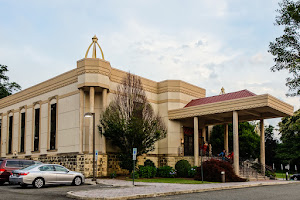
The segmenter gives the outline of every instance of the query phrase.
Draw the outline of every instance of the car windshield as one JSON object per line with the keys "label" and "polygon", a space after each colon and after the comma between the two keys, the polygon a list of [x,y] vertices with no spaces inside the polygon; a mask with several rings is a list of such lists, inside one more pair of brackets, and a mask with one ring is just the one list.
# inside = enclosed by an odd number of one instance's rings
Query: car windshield
{"label": "car windshield", "polygon": [[19,170],[30,170],[40,165],[41,164],[36,164],[34,165],[30,165],[32,166],[25,167]]}

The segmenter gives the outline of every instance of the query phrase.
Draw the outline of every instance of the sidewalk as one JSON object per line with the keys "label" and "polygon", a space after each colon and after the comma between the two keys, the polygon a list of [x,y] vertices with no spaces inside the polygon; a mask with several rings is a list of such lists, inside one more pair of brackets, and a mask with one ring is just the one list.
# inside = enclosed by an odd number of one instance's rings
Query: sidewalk
{"label": "sidewalk", "polygon": [[112,200],[135,199],[140,198],[161,196],[181,194],[209,191],[217,190],[230,189],[234,189],[239,188],[261,186],[267,185],[290,184],[296,184],[296,181],[269,180],[263,181],[241,182],[222,183],[202,184],[181,184],[159,183],[152,183],[136,182],[134,187],[132,184],[132,182],[128,181],[112,179],[97,179],[97,183],[106,185],[111,187],[85,191],[72,191],[68,192],[67,196],[78,199],[99,199]]}

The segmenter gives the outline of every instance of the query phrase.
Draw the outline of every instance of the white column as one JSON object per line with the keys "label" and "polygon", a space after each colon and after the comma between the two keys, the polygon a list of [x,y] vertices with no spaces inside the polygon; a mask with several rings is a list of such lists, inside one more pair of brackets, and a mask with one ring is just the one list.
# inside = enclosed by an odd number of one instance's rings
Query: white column
{"label": "white column", "polygon": [[234,162],[233,163],[234,167],[234,171],[239,177],[239,149],[238,132],[238,115],[237,111],[233,111],[233,144],[234,158]]}
{"label": "white column", "polygon": [[265,138],[264,125],[264,121],[262,118],[260,121],[260,161],[262,166],[261,167],[261,171],[262,175],[265,175]]}
{"label": "white column", "polygon": [[[102,96],[103,108],[103,110],[104,112],[107,106],[107,89],[103,89]],[[104,150],[101,152],[106,153],[106,140],[104,136],[102,136],[103,145],[102,149]],[[102,131],[104,131],[103,129]]]}
{"label": "white column", "polygon": [[198,117],[194,117],[194,165],[197,166],[199,165],[199,138],[198,123]]}
{"label": "white column", "polygon": [[202,134],[204,144],[206,141],[206,127],[203,127],[202,130]]}
{"label": "white column", "polygon": [[82,154],[83,152],[83,135],[84,119],[84,93],[83,88],[81,88],[79,89],[80,93],[80,115],[79,113],[80,124],[79,141],[79,154]]}
{"label": "white column", "polygon": [[[93,151],[93,127],[94,129],[93,124],[93,119],[88,120],[90,121],[89,130],[89,153],[92,153]],[[92,112],[93,114],[94,110],[94,98],[95,94],[94,87],[90,87],[90,112]]]}
{"label": "white column", "polygon": [[227,156],[229,152],[227,151],[229,151],[228,142],[228,124],[224,124],[224,149],[226,150],[226,154]]}
{"label": "white column", "polygon": [[213,126],[208,126],[208,138],[207,139],[210,144],[211,137],[211,134]]}

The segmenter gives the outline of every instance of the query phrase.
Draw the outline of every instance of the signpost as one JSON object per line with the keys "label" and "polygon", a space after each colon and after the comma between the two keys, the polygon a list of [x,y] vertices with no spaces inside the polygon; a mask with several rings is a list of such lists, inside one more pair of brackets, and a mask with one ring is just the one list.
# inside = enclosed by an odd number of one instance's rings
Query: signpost
{"label": "signpost", "polygon": [[98,159],[98,151],[96,149],[95,154],[95,161],[99,160]]}
{"label": "signpost", "polygon": [[135,171],[135,164],[137,152],[137,148],[133,148],[133,175],[132,173],[133,179],[133,187],[134,185]]}
{"label": "signpost", "polygon": [[97,166],[98,154],[98,150],[96,150],[95,153],[95,158],[94,163],[96,163],[95,166],[95,170],[97,174]]}

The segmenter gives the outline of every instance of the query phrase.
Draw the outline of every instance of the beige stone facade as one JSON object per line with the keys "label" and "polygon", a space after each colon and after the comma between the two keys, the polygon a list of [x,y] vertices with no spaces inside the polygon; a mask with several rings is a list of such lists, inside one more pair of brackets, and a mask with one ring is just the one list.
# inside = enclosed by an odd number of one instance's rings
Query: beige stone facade
{"label": "beige stone facade", "polygon": [[[111,67],[110,63],[105,59],[101,49],[102,59],[96,57],[96,53],[93,48],[93,58],[85,58],[77,61],[77,68],[0,100],[1,138],[0,156],[8,158],[12,157],[33,159],[48,163],[56,163],[64,165],[72,170],[81,171],[87,176],[92,176],[92,131],[93,127],[92,120],[83,117],[86,112],[95,112],[96,120],[96,130],[100,120],[100,114],[113,99],[118,86],[127,73]],[[139,158],[139,164],[148,159],[152,160],[156,166],[168,165],[174,166],[179,159],[187,159],[191,164],[199,165],[198,156],[185,156],[182,151],[184,140],[183,126],[194,127],[194,122],[197,127],[205,130],[205,126],[232,122],[232,112],[237,110],[242,117],[241,120],[254,120],[252,116],[261,119],[288,115],[292,114],[293,107],[269,95],[261,95],[251,98],[217,103],[208,105],[184,108],[191,100],[206,97],[206,89],[178,80],[168,80],[157,82],[141,77],[142,83],[147,96],[155,111],[159,112],[167,126],[168,132],[166,138],[156,143],[155,150]],[[97,176],[107,176],[112,172],[127,173],[119,167],[115,149],[107,140],[96,131],[96,151],[100,152],[97,163]],[[254,111],[262,108],[265,112]],[[196,142],[194,149],[198,148]],[[25,123],[21,124],[25,117]]]}

